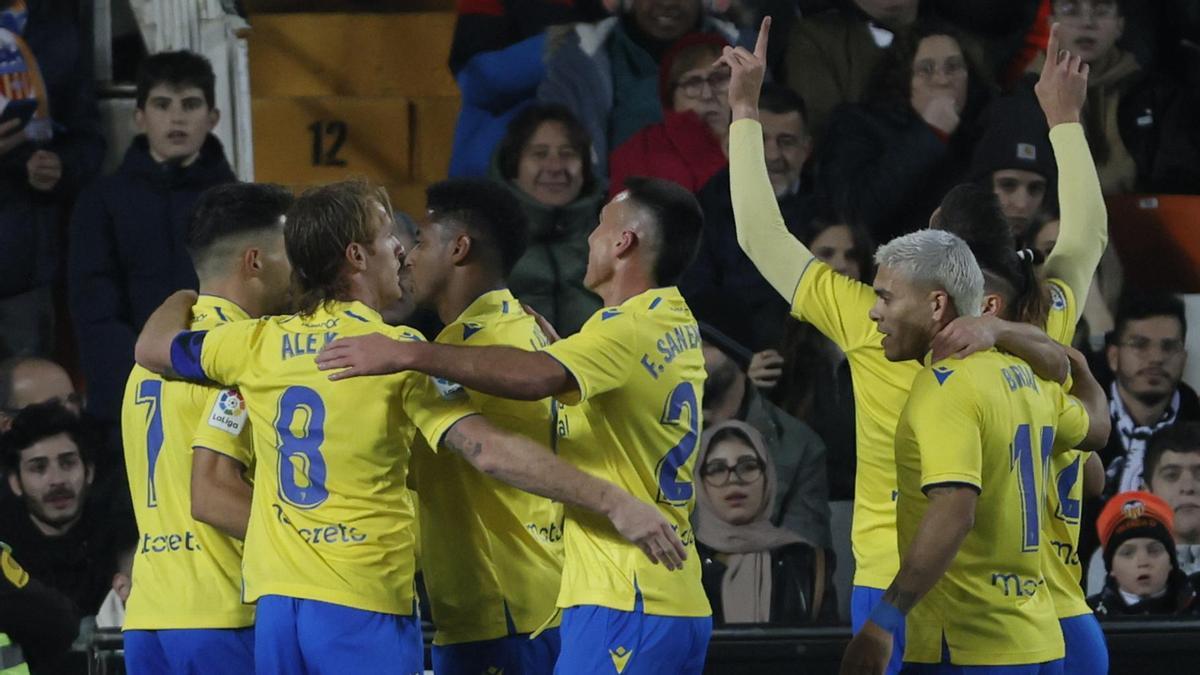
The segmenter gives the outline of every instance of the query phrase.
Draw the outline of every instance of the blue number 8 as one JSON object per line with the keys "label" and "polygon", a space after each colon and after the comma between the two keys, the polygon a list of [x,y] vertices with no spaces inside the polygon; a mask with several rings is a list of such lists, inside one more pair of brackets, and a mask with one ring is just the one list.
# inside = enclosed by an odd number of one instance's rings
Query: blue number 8
{"label": "blue number 8", "polygon": [[[325,486],[326,465],[320,449],[324,439],[325,406],[317,392],[307,387],[293,386],[285,390],[280,400],[275,425],[279,438],[279,453],[278,468],[280,497],[296,507],[307,509],[316,507],[327,499],[328,492]],[[300,411],[305,413],[302,436],[298,436],[291,430]],[[302,484],[298,480],[301,476],[305,479]]]}
{"label": "blue number 8", "polygon": [[665,425],[679,425],[685,407],[689,412],[688,429],[678,444],[669,450],[660,462],[657,468],[659,491],[658,501],[678,506],[685,505],[692,497],[694,490],[690,475],[686,481],[679,480],[679,474],[696,450],[700,412],[694,387],[691,382],[682,382],[672,391],[666,403],[661,423]]}

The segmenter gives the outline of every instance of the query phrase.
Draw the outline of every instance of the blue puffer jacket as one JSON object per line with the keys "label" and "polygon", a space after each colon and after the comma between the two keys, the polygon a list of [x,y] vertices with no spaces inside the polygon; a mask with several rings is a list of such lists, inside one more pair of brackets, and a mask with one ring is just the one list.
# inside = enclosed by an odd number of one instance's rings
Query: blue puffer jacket
{"label": "blue puffer jacket", "polygon": [[188,220],[193,204],[206,188],[237,180],[216,137],[210,134],[195,162],[185,168],[154,161],[145,136],[136,136],[117,171],[96,181],[80,195],[71,221],[68,272],[69,301],[84,374],[88,383],[88,410],[104,421],[118,420],[125,381],[133,363],[133,345],[146,319],[174,290],[198,287],[197,278],[185,245]]}

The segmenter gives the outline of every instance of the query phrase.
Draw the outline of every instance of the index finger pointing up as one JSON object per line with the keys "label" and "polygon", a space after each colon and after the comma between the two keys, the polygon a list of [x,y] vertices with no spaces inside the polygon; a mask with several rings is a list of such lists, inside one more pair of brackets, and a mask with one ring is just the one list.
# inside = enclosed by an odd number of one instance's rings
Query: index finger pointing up
{"label": "index finger pointing up", "polygon": [[765,62],[766,58],[768,41],[769,30],[771,25],[771,16],[765,16],[762,22],[754,50],[754,54],[757,59]]}
{"label": "index finger pointing up", "polygon": [[1046,52],[1046,59],[1044,68],[1051,69],[1058,63],[1060,50],[1058,33],[1060,24],[1056,22],[1051,25]]}

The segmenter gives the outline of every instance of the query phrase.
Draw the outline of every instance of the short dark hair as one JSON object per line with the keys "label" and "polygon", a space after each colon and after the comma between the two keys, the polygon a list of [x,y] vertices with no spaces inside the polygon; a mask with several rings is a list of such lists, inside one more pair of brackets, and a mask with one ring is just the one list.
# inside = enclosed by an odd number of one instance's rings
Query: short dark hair
{"label": "short dark hair", "polygon": [[984,274],[988,286],[996,288],[1008,298],[1011,305],[1011,318],[1036,325],[1044,325],[1050,307],[1048,290],[1037,278],[1036,265],[1039,261],[1037,253],[1030,251],[1018,253],[1014,237],[997,197],[991,189],[975,183],[964,183],[956,186],[947,193],[930,224],[932,228],[948,231],[960,237],[967,243]]}
{"label": "short dark hair", "polygon": [[346,290],[346,281],[342,275],[346,248],[353,242],[369,247],[378,232],[372,224],[374,205],[383,206],[387,220],[383,227],[394,228],[394,222],[390,200],[385,190],[364,180],[349,180],[308,189],[295,200],[288,212],[285,227],[285,248],[293,269],[293,283],[298,292],[295,304],[300,315],[310,315],[323,303],[334,299]]}
{"label": "short dark hair", "polygon": [[94,465],[94,449],[99,437],[91,423],[70,411],[59,400],[28,405],[16,415],[9,430],[0,437],[0,460],[7,471],[18,471],[22,451],[45,439],[65,433],[75,444],[84,463],[88,465]]}
{"label": "short dark hair", "polygon": [[193,208],[186,239],[186,247],[199,274],[204,269],[208,255],[214,251],[214,245],[229,237],[269,230],[282,229],[282,219],[294,201],[291,191],[279,185],[263,183],[228,183],[210,188],[201,194]]}
{"label": "short dark hair", "polygon": [[500,272],[506,277],[524,254],[528,243],[529,233],[528,221],[517,199],[503,186],[493,181],[475,178],[453,178],[430,185],[426,191],[427,209],[431,217],[453,221],[463,227],[474,237],[480,240],[480,252],[498,264]]}
{"label": "short dark hair", "polygon": [[802,97],[795,91],[785,86],[769,82],[763,84],[759,101],[760,110],[778,114],[786,114],[792,112],[798,112],[807,132],[808,130],[808,112],[807,105]]}
{"label": "short dark hair", "polygon": [[206,103],[210,109],[215,108],[215,76],[212,66],[205,56],[189,51],[182,50],[149,55],[141,63],[138,69],[136,91],[136,105],[138,109],[144,109],[150,90],[158,85],[169,85],[175,87],[193,86],[202,90]]}
{"label": "short dark hair", "polygon": [[1176,318],[1180,324],[1182,337],[1186,338],[1187,324],[1184,303],[1177,295],[1159,291],[1145,291],[1129,288],[1122,296],[1118,304],[1118,310],[1114,320],[1114,327],[1109,336],[1109,344],[1116,344],[1122,340],[1129,322],[1164,316]]}
{"label": "short dark hair", "polygon": [[1200,454],[1200,422],[1190,421],[1182,421],[1167,427],[1155,433],[1148,442],[1143,462],[1143,475],[1144,481],[1148,487],[1164,453],[1168,451],[1179,453],[1195,453]]}
{"label": "short dark hair", "polygon": [[670,286],[676,283],[695,258],[704,226],[704,215],[694,195],[676,183],[664,179],[641,177],[631,177],[625,181],[625,191],[629,193],[629,197],[652,216],[660,236],[659,248],[653,271],[655,283],[659,286]]}
{"label": "short dark hair", "polygon": [[547,103],[531,105],[515,116],[508,125],[505,134],[496,151],[497,164],[501,175],[506,181],[513,181],[517,177],[522,152],[544,122],[557,122],[564,126],[568,141],[582,160],[582,194],[588,194],[595,189],[595,178],[592,165],[592,144],[589,134],[571,110],[560,104]]}

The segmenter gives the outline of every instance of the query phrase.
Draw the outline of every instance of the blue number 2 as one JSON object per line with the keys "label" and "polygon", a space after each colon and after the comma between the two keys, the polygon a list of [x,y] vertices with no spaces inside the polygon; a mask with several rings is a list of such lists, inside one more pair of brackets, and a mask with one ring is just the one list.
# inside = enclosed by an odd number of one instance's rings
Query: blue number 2
{"label": "blue number 2", "polygon": [[[295,386],[287,388],[280,399],[277,417],[274,425],[279,437],[279,449],[278,472],[281,498],[297,507],[307,509],[316,507],[327,499],[328,492],[325,486],[326,466],[321,450],[324,437],[325,406],[317,392],[307,387]],[[297,435],[293,430],[298,414],[302,414],[301,435]]]}
{"label": "blue number 2", "polygon": [[[1024,529],[1022,547],[1022,552],[1037,552],[1040,538],[1040,509],[1042,504],[1036,479],[1032,441],[1031,425],[1023,424],[1018,426],[1011,448],[1011,459],[1010,468],[1018,468],[1018,486],[1022,499],[1022,513]],[[1048,426],[1042,428],[1040,453],[1042,467],[1046,467],[1053,444],[1055,429]]]}
{"label": "blue number 2", "polygon": [[137,405],[148,405],[147,418],[146,445],[148,460],[147,503],[149,508],[157,508],[157,497],[155,481],[155,469],[162,447],[164,439],[161,406],[162,380],[144,380],[139,385],[136,401]]}
{"label": "blue number 2", "polygon": [[666,403],[661,423],[665,425],[674,426],[680,424],[684,408],[688,409],[688,428],[678,444],[669,450],[659,463],[657,469],[659,492],[658,501],[678,506],[685,505],[692,496],[694,489],[689,475],[687,480],[680,480],[679,474],[696,450],[699,421],[699,409],[694,385],[689,382],[681,382],[671,393]]}

